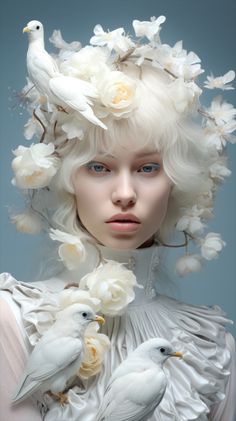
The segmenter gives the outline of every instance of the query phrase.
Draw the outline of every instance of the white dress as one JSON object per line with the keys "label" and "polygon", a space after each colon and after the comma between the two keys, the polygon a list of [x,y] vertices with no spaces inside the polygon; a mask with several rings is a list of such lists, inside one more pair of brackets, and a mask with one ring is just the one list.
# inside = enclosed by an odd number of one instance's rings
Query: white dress
{"label": "white dress", "polygon": [[[158,263],[158,247],[153,246],[148,248],[131,251],[115,251],[100,247],[104,258],[122,262],[135,273],[138,283],[143,285],[143,289],[139,288],[135,289],[136,296],[123,315],[107,319],[102,331],[111,339],[111,348],[106,355],[102,372],[85,383],[83,387],[76,385],[68,391],[69,403],[62,408],[56,401],[37,402],[43,419],[47,421],[95,421],[96,413],[110,375],[131,350],[147,339],[154,337],[163,337],[169,340],[177,351],[182,351],[185,359],[168,359],[164,365],[168,380],[167,388],[163,399],[150,419],[152,421],[188,421],[192,420],[235,421],[236,417],[235,404],[235,356],[234,341],[231,335],[224,328],[230,322],[219,307],[194,306],[182,303],[166,296],[160,295],[154,290],[155,274]],[[51,322],[56,303],[56,294],[69,282],[78,280],[95,266],[91,256],[81,267],[81,273],[64,273],[60,277],[33,283],[19,283],[7,273],[0,276],[0,294],[10,305],[15,315],[29,353],[40,329]],[[39,399],[35,394],[35,400]]]}

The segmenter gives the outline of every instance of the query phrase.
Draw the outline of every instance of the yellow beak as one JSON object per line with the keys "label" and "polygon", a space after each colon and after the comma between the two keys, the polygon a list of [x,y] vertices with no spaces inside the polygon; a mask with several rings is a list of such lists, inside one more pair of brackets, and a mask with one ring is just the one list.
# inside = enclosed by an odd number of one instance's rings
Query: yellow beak
{"label": "yellow beak", "polygon": [[30,32],[30,30],[27,26],[23,28],[23,33],[28,32]]}
{"label": "yellow beak", "polygon": [[97,322],[102,324],[102,326],[105,322],[105,319],[101,316],[96,315],[95,318],[95,319]]}
{"label": "yellow beak", "polygon": [[175,352],[171,354],[171,356],[176,357],[183,358],[183,354],[180,352]]}

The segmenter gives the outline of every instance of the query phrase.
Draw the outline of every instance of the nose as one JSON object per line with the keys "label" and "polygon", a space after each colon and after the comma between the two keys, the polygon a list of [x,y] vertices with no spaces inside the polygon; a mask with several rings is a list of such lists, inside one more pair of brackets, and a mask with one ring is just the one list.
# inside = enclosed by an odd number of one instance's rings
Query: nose
{"label": "nose", "polygon": [[115,182],[115,184],[112,193],[112,201],[113,203],[121,206],[122,207],[126,207],[131,206],[135,204],[137,199],[137,195],[134,186],[131,175],[126,173],[127,172],[124,172],[118,176]]}

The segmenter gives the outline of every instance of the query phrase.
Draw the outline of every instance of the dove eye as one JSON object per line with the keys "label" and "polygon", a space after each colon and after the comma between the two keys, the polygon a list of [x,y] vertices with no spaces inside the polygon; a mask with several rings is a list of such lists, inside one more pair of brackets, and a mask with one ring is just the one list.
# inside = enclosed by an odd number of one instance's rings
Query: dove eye
{"label": "dove eye", "polygon": [[85,319],[88,315],[86,312],[83,312],[82,315]]}
{"label": "dove eye", "polygon": [[163,353],[165,353],[165,348],[160,348],[160,352]]}
{"label": "dove eye", "polygon": [[36,29],[39,30],[40,28],[39,24],[37,27],[36,25]]}

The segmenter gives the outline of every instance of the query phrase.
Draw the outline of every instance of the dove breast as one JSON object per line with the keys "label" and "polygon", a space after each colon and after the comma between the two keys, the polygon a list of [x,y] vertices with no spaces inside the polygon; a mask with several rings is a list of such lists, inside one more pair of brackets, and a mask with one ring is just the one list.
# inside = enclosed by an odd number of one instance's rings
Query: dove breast
{"label": "dove breast", "polygon": [[29,77],[32,82],[40,93],[49,97],[50,97],[49,80],[54,77],[59,73],[59,70],[56,63],[50,55],[46,51],[41,48],[37,49],[37,46],[33,45],[28,47],[27,58],[27,66]]}

